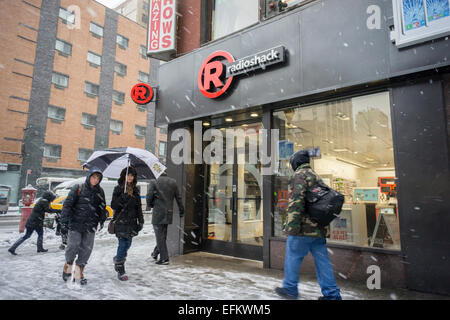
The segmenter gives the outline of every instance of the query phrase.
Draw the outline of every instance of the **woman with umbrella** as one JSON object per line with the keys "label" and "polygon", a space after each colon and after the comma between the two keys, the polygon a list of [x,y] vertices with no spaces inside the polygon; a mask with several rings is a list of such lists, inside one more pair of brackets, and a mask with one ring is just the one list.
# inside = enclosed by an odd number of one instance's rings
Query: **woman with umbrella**
{"label": "woman with umbrella", "polygon": [[115,270],[118,274],[118,279],[124,281],[128,280],[125,270],[125,263],[128,251],[132,243],[132,237],[136,236],[143,228],[144,222],[139,189],[136,187],[137,181],[137,173],[134,167],[130,166],[125,168],[121,171],[118,183],[113,192],[111,206],[114,211],[113,221],[115,221],[115,234],[118,239],[118,245],[117,254],[113,259],[115,266]]}

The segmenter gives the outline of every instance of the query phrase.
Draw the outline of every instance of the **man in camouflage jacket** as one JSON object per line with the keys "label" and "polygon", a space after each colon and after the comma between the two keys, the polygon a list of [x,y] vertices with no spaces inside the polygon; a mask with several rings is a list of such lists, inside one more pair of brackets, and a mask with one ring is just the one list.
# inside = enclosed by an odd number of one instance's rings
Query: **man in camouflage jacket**
{"label": "man in camouflage jacket", "polygon": [[329,300],[341,300],[340,289],[337,287],[331,262],[329,258],[326,246],[326,237],[329,237],[329,226],[321,226],[309,219],[309,216],[305,209],[305,196],[307,189],[317,184],[322,179],[311,169],[308,149],[296,152],[289,161],[294,172],[289,184],[289,194],[288,217],[284,227],[284,231],[288,236],[286,243],[286,256],[285,261],[283,287],[275,289],[276,293],[284,298],[293,299],[298,299],[299,270],[304,257],[311,251],[314,259],[318,281],[323,295],[320,299]]}

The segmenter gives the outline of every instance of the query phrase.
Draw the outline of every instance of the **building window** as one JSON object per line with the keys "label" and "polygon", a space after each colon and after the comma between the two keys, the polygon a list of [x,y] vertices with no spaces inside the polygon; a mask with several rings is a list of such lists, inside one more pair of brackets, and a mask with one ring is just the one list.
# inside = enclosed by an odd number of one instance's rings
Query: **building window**
{"label": "building window", "polygon": [[118,75],[123,77],[126,76],[127,72],[127,66],[123,64],[116,61],[114,69],[115,71]]}
{"label": "building window", "polygon": [[140,45],[140,54],[142,58],[147,59],[148,59],[147,54],[147,47],[143,45]]}
{"label": "building window", "polygon": [[396,176],[394,160],[389,92],[375,94],[320,104],[308,107],[298,107],[274,113],[273,122],[275,129],[279,129],[279,172],[274,178],[274,236],[285,236],[281,229],[286,221],[289,201],[288,185],[293,172],[289,164],[289,158],[294,152],[308,148],[318,148],[320,155],[311,159],[311,166],[327,185],[342,193],[345,197],[345,202],[340,215],[331,222],[329,243],[345,244],[364,247],[376,247],[396,250],[400,250],[400,238],[398,216]]}
{"label": "building window", "polygon": [[392,36],[399,48],[423,42],[448,35],[450,31],[450,0],[395,0],[393,3],[393,9],[395,30],[393,31]]}
{"label": "building window", "polygon": [[111,120],[110,123],[110,129],[113,133],[118,134],[120,134],[122,132],[123,126],[123,122],[121,121],[115,120]]}
{"label": "building window", "polygon": [[212,17],[212,40],[220,38],[258,22],[259,20],[259,0],[248,0],[244,1],[238,0],[214,0],[214,7]]}
{"label": "building window", "polygon": [[120,105],[124,104],[125,94],[125,93],[119,91],[113,90],[113,97],[112,95],[113,100],[115,103]]}
{"label": "building window", "polygon": [[120,48],[124,49],[128,48],[128,42],[129,42],[128,38],[124,37],[120,35],[117,35],[116,41]]}
{"label": "building window", "polygon": [[82,117],[81,124],[85,126],[94,127],[96,126],[96,115],[89,114],[85,113],[82,113]]}
{"label": "building window", "polygon": [[89,51],[88,50],[87,56],[87,60],[90,64],[92,66],[97,67],[101,65],[101,56]]}
{"label": "building window", "polygon": [[75,22],[75,13],[67,10],[63,8],[60,8],[59,11],[59,18],[61,18],[62,22],[66,24],[74,24]]}
{"label": "building window", "polygon": [[146,133],[146,127],[137,125],[135,127],[135,135],[139,137],[144,137]]}
{"label": "building window", "polygon": [[52,82],[56,88],[61,89],[68,88],[69,76],[62,74],[54,72],[53,71],[52,78]]}
{"label": "building window", "polygon": [[161,127],[159,128],[160,132],[160,134],[167,134],[167,130],[168,132],[167,127],[166,125],[165,127]]}
{"label": "building window", "polygon": [[49,105],[48,108],[48,118],[55,120],[61,121],[65,119],[65,116],[66,110],[63,108]]}
{"label": "building window", "polygon": [[91,34],[98,38],[103,37],[103,27],[92,22],[90,24],[90,30]]}
{"label": "building window", "polygon": [[139,71],[138,77],[138,81],[148,83],[150,82],[150,78],[149,74],[148,74],[144,72]]}
{"label": "building window", "polygon": [[84,91],[89,97],[93,97],[98,96],[99,92],[99,85],[98,85],[85,81],[85,86]]}
{"label": "building window", "polygon": [[145,105],[136,105],[138,111],[141,112],[146,112],[147,110],[147,106]]}
{"label": "building window", "polygon": [[161,141],[160,140],[159,145],[158,153],[160,157],[165,157],[166,155],[166,144],[168,143]]}
{"label": "building window", "polygon": [[87,161],[92,154],[93,152],[93,150],[85,149],[80,148],[79,150],[78,148],[78,160],[83,162]]}
{"label": "building window", "polygon": [[56,39],[55,48],[60,54],[64,56],[68,56],[71,55],[72,51],[72,45],[69,43],[59,39]]}
{"label": "building window", "polygon": [[44,147],[44,157],[49,158],[61,158],[61,152],[62,148],[61,145],[57,145],[45,144]]}

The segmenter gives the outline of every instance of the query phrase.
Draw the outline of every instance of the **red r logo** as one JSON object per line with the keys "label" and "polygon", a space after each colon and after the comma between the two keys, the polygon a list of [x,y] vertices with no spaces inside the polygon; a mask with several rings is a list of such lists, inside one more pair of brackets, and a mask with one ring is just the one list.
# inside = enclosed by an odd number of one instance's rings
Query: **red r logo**
{"label": "red r logo", "polygon": [[146,104],[152,100],[153,96],[153,89],[147,84],[143,83],[139,83],[132,87],[131,94],[132,100],[136,103],[141,105]]}
{"label": "red r logo", "polygon": [[[198,85],[199,89],[204,96],[208,98],[216,98],[220,96],[225,93],[230,86],[233,80],[233,76],[226,79],[224,78],[226,71],[222,62],[220,61],[226,59],[230,63],[235,61],[233,57],[228,52],[224,51],[217,51],[210,55],[203,63],[200,69],[198,76]],[[211,86],[212,83],[213,89]]]}

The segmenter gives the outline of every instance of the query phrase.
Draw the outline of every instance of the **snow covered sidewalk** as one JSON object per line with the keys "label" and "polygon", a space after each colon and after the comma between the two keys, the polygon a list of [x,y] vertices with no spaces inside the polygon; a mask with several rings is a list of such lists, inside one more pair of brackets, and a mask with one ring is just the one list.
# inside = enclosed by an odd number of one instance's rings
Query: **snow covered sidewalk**
{"label": "snow covered sidewalk", "polygon": [[[36,249],[36,233],[17,249],[18,256],[11,256],[6,249],[21,236],[16,228],[0,231],[0,300],[186,300],[279,300],[278,296],[272,291],[282,283],[283,271],[263,268],[261,262],[228,257],[201,252],[193,253],[171,258],[169,265],[156,265],[150,256],[155,244],[155,240],[152,225],[147,221],[140,235],[134,238],[127,258],[126,269],[130,280],[126,282],[119,281],[114,270],[112,259],[117,249],[117,239],[106,232],[106,223],[104,229],[97,233],[93,251],[84,273],[89,283],[82,288],[63,282],[61,275],[64,262],[64,251],[58,248],[61,241],[52,230],[45,229],[44,246],[50,252],[37,254]],[[344,300],[377,299],[433,299],[437,296],[416,293],[405,290],[369,290],[362,284],[358,285],[341,279],[337,279]],[[322,294],[314,276],[302,276],[299,287],[301,300],[316,300]]]}
{"label": "snow covered sidewalk", "polygon": [[[96,235],[96,240],[93,251],[84,273],[89,283],[84,287],[77,287],[62,281],[61,274],[64,263],[64,251],[58,249],[61,237],[56,237],[53,231],[46,229],[44,241],[44,246],[50,250],[46,253],[36,253],[36,233],[17,250],[18,256],[11,256],[6,249],[21,236],[17,231],[0,233],[0,299],[42,299],[59,300],[76,299],[102,300],[181,299],[193,300],[200,299],[231,299],[254,300],[279,299],[272,290],[281,284],[282,273],[265,270],[257,266],[258,262],[249,261],[245,272],[226,267],[226,263],[219,263],[222,267],[207,264],[203,266],[198,264],[198,258],[194,254],[171,258],[170,264],[165,266],[155,265],[150,253],[155,245],[153,230],[151,224],[146,223],[142,233],[133,239],[133,244],[128,255],[126,266],[130,281],[124,282],[118,281],[113,266],[112,259],[117,249],[117,240],[104,229]],[[321,290],[315,282],[306,282],[299,285],[303,299],[317,299]],[[343,292],[343,299],[359,299],[358,295],[351,292]],[[256,272],[250,272],[254,263]]]}

